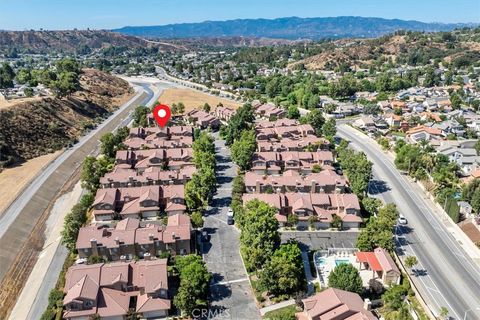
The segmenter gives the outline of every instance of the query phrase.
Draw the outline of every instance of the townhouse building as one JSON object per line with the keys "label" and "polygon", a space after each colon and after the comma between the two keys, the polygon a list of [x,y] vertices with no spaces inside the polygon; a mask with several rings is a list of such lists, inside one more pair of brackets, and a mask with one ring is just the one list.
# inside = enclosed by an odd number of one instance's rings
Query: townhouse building
{"label": "townhouse building", "polygon": [[101,257],[106,261],[120,261],[132,260],[135,256],[146,259],[168,253],[174,256],[187,254],[191,253],[192,228],[189,216],[184,214],[175,214],[168,217],[168,221],[166,226],[158,223],[158,221],[148,223],[141,225],[139,219],[133,218],[127,218],[118,222],[114,227],[110,227],[102,225],[92,225],[80,228],[76,244],[76,248],[80,258],[88,258],[92,256],[97,256]]}
{"label": "townhouse building", "polygon": [[126,319],[128,315],[134,312],[143,318],[165,318],[168,314],[171,305],[167,267],[167,259],[156,259],[133,262],[118,262],[109,264],[77,265],[70,267],[66,273],[65,280],[63,305],[64,307],[63,318],[70,320],[90,319],[98,315],[103,319]]}

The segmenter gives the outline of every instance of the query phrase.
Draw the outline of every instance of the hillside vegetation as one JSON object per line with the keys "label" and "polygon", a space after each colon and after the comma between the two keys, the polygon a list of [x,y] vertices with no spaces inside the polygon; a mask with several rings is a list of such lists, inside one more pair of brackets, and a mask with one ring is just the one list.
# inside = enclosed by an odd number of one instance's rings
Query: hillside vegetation
{"label": "hillside vegetation", "polygon": [[394,34],[374,39],[344,39],[324,44],[316,50],[320,53],[290,64],[289,67],[294,68],[303,66],[310,70],[333,69],[344,65],[350,67],[362,67],[367,68],[372,65],[380,65],[391,62],[404,63],[414,66],[427,64],[430,59],[443,59],[448,62],[456,62],[461,66],[465,59],[475,61],[480,60],[480,28],[466,30],[458,30],[451,32],[430,33],[410,32],[398,32]]}
{"label": "hillside vegetation", "polygon": [[148,47],[155,47],[161,49],[175,49],[175,47],[167,43],[154,42],[135,37],[107,31],[99,30],[75,30],[53,31],[0,31],[0,52],[4,52],[10,55],[18,53],[44,53],[61,52],[68,53],[87,54],[96,49],[115,47],[141,48]]}
{"label": "hillside vegetation", "polygon": [[31,101],[19,102],[0,111],[0,165],[9,165],[52,152],[66,146],[70,143],[75,142],[84,131],[92,128],[129,98],[133,93],[127,82],[114,76],[92,69],[84,69],[80,77],[80,89],[67,97],[62,99],[51,97],[46,97]]}

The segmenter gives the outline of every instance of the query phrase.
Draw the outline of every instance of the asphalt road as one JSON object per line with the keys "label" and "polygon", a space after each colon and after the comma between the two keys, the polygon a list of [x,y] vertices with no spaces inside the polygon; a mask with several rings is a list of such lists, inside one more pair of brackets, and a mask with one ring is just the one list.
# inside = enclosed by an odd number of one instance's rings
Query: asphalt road
{"label": "asphalt road", "polygon": [[203,256],[209,271],[214,275],[210,285],[211,299],[211,306],[207,314],[207,319],[236,319],[249,320],[260,319],[260,315],[255,302],[239,251],[239,232],[233,225],[227,225],[227,213],[231,200],[232,181],[236,174],[236,166],[231,162],[230,151],[226,146],[223,140],[216,140],[215,144],[217,164],[217,191],[214,197],[212,205],[205,218],[204,228],[210,235],[210,241],[202,246]]}
{"label": "asphalt road", "polygon": [[337,129],[339,136],[350,141],[354,147],[365,152],[370,161],[374,163],[373,170],[375,179],[370,191],[388,202],[395,202],[399,210],[408,220],[408,227],[397,228],[397,251],[402,258],[411,255],[415,255],[420,263],[415,267],[420,270],[419,274],[412,279],[432,311],[437,315],[441,307],[447,307],[451,319],[480,320],[480,271],[478,267],[455,240],[434,212],[433,208],[425,201],[424,196],[418,187],[406,179],[395,167],[391,160],[382,152],[377,144],[361,133],[346,125],[339,125]]}

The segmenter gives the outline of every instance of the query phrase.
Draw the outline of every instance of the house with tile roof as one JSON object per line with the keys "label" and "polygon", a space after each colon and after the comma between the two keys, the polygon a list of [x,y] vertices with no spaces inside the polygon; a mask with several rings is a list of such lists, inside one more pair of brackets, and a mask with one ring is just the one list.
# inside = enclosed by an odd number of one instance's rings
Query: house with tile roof
{"label": "house with tile roof", "polygon": [[383,284],[388,285],[395,284],[399,284],[400,282],[401,273],[389,253],[385,249],[378,247],[372,252],[356,252],[356,256],[357,260],[360,264],[360,270],[371,270],[373,275],[372,279],[376,279],[380,280]]}
{"label": "house with tile roof", "polygon": [[258,199],[267,203],[278,210],[275,216],[281,227],[286,225],[289,215],[294,215],[298,219],[297,228],[301,230],[308,229],[313,222],[315,229],[325,229],[331,227],[335,216],[339,217],[342,221],[342,228],[346,229],[359,227],[363,220],[360,216],[360,205],[357,196],[353,194],[336,194],[314,193],[301,193],[290,192],[282,194],[260,194],[256,193],[250,194],[244,194],[242,198],[244,204],[254,199]]}
{"label": "house with tile roof", "polygon": [[119,221],[114,227],[110,227],[103,225],[92,225],[80,228],[76,244],[76,248],[80,258],[87,258],[91,256],[98,256],[107,261],[130,260],[135,256],[144,258],[147,253],[150,257],[159,256],[167,252],[173,255],[182,255],[191,253],[192,228],[189,216],[182,214],[176,214],[168,217],[167,225],[163,225],[157,221],[151,222],[141,225],[139,220],[134,218],[129,218]]}
{"label": "house with tile roof", "polygon": [[358,294],[334,288],[329,288],[308,298],[302,300],[304,311],[295,315],[297,320],[374,320],[378,319],[368,308]]}
{"label": "house with tile roof", "polygon": [[125,319],[130,312],[135,312],[144,318],[162,318],[167,316],[171,306],[166,259],[156,259],[133,262],[118,262],[109,264],[77,265],[70,267],[66,273],[64,290],[65,295],[63,302],[64,309],[63,318],[71,320],[88,319],[97,315],[104,319]]}

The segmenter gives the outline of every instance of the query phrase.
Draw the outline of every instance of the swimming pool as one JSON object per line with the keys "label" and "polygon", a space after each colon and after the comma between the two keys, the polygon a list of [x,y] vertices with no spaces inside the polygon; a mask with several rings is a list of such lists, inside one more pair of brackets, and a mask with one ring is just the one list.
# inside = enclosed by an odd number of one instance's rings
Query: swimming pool
{"label": "swimming pool", "polygon": [[335,265],[337,266],[341,264],[350,264],[350,261],[347,259],[335,259]]}

